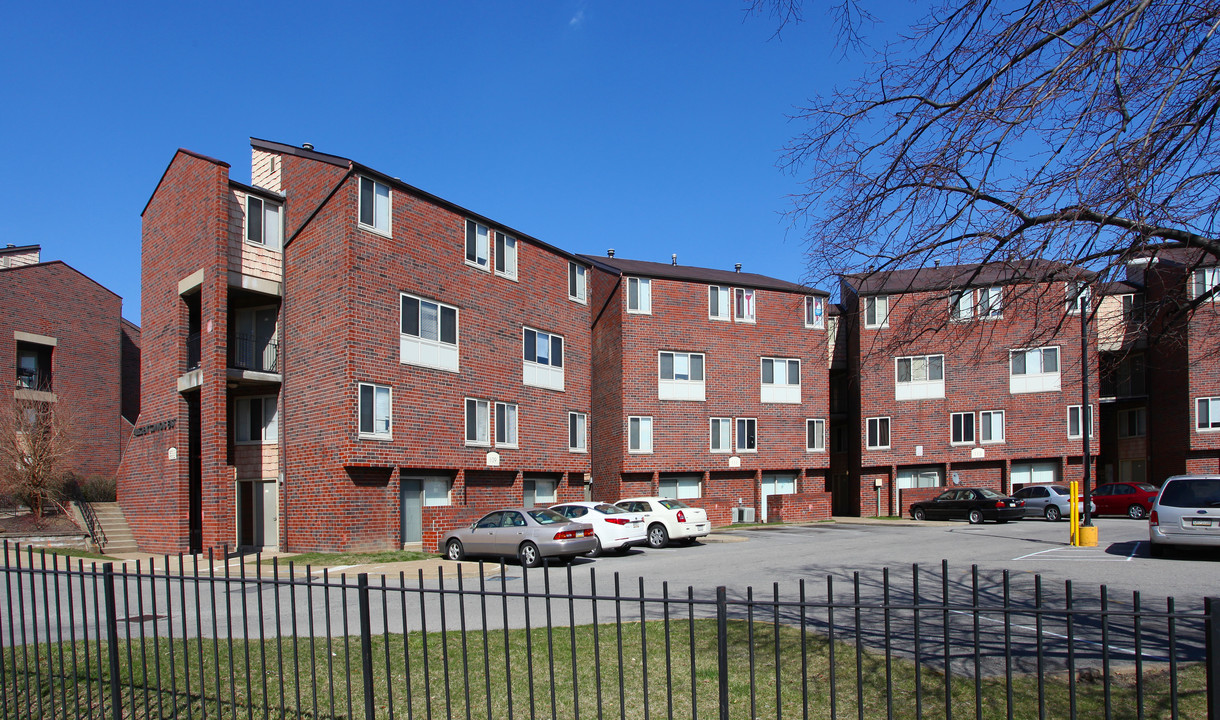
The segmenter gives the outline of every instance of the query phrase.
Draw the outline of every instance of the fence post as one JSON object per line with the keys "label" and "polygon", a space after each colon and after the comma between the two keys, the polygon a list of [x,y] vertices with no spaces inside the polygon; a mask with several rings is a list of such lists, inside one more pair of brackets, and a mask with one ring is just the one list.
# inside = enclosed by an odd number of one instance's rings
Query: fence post
{"label": "fence post", "polygon": [[104,602],[106,611],[107,641],[109,663],[112,712],[114,720],[122,720],[122,697],[120,688],[119,641],[113,567],[113,563],[105,563],[103,567]]}
{"label": "fence post", "polygon": [[1208,719],[1213,720],[1220,720],[1220,620],[1217,616],[1220,611],[1220,598],[1206,597],[1204,601],[1205,619],[1205,641],[1207,697]]}
{"label": "fence post", "polygon": [[721,720],[729,720],[728,640],[727,635],[727,591],[725,586],[718,586],[716,592],[717,634],[719,697],[719,716]]}
{"label": "fence post", "polygon": [[371,620],[368,577],[368,573],[359,573],[358,578],[358,600],[360,616],[361,648],[362,667],[364,684],[364,704],[366,720],[374,720],[375,711],[373,671],[371,639]]}

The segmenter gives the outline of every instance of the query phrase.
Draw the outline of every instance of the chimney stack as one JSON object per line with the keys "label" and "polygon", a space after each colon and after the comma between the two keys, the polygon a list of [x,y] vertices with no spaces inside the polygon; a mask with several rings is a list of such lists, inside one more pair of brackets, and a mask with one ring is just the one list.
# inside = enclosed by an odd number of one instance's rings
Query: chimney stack
{"label": "chimney stack", "polygon": [[735,266],[735,270],[738,274],[739,273],[741,272],[742,264],[740,263],[736,263]]}
{"label": "chimney stack", "polygon": [[675,254],[671,254],[671,263],[673,266],[677,266],[677,257],[676,252]]}
{"label": "chimney stack", "polygon": [[611,248],[607,250],[607,256],[612,259],[615,255],[615,249]]}

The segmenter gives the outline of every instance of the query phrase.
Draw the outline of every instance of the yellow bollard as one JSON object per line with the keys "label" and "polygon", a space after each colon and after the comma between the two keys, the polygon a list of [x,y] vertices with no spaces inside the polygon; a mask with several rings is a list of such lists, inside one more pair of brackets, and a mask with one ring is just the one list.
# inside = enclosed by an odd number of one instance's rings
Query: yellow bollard
{"label": "yellow bollard", "polygon": [[1095,526],[1081,526],[1078,531],[1078,545],[1086,547],[1096,547],[1098,544],[1098,528]]}
{"label": "yellow bollard", "polygon": [[1071,546],[1079,546],[1079,515],[1078,492],[1079,489],[1077,481],[1070,481],[1069,485],[1070,501],[1069,503],[1070,531],[1069,541]]}

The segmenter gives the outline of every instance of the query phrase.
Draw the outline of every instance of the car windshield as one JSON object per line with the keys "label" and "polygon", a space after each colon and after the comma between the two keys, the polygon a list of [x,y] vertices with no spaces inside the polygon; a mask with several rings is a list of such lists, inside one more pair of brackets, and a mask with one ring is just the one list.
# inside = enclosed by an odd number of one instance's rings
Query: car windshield
{"label": "car windshield", "polygon": [[686,509],[691,507],[680,501],[666,499],[658,501],[660,505],[667,509],[672,510]]}
{"label": "car windshield", "polygon": [[1138,489],[1147,492],[1157,492],[1158,488],[1150,484],[1146,483],[1137,483],[1133,485]]}
{"label": "car windshield", "polygon": [[569,519],[560,514],[548,509],[534,509],[526,511],[535,521],[542,525],[546,525],[569,522]]}
{"label": "car windshield", "polygon": [[1006,496],[1004,496],[996,492],[989,489],[984,488],[980,488],[976,490],[982,497],[988,499],[998,498],[1002,498]]}
{"label": "car windshield", "polygon": [[1068,489],[1063,487],[1057,486],[1048,486],[1048,489],[1053,493],[1059,495],[1065,496],[1069,494]]}
{"label": "car windshield", "polygon": [[611,514],[625,514],[627,511],[617,506],[608,504],[598,504],[594,509],[604,514],[610,515]]}
{"label": "car windshield", "polygon": [[1159,504],[1167,507],[1190,508],[1211,508],[1220,507],[1220,480],[1198,478],[1176,480],[1169,482],[1165,487],[1159,499]]}

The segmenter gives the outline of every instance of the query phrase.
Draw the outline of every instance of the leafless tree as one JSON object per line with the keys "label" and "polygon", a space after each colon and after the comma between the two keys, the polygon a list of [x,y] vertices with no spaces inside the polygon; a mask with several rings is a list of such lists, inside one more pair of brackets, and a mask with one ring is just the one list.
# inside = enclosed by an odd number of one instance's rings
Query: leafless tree
{"label": "leafless tree", "polygon": [[36,518],[41,518],[49,505],[60,498],[75,445],[71,407],[62,394],[54,401],[49,401],[40,393],[27,390],[18,392],[10,404],[0,407],[0,490],[27,505]]}

